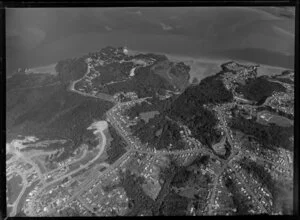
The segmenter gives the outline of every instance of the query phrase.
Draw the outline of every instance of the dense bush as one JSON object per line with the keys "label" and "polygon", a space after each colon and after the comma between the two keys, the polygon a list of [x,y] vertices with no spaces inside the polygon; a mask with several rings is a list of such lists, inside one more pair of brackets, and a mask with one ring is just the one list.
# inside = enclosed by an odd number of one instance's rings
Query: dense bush
{"label": "dense bush", "polygon": [[87,65],[83,57],[80,58],[66,59],[58,62],[55,68],[57,73],[58,73],[58,77],[61,82],[66,83],[76,80],[80,78],[86,73],[87,69]]}
{"label": "dense bush", "polygon": [[109,126],[109,132],[113,140],[111,141],[110,145],[107,150],[107,153],[108,157],[107,162],[111,164],[113,163],[126,152],[125,146],[126,146],[125,142],[124,141],[120,135],[119,136],[115,129]]}
{"label": "dense bush", "polygon": [[266,187],[270,192],[272,196],[273,200],[273,204],[272,211],[278,212],[280,210],[285,214],[292,214],[292,199],[288,196],[293,194],[293,189],[292,182],[286,181],[280,181],[282,180],[276,181],[276,180],[272,178],[271,174],[265,171],[263,165],[260,165],[248,159],[245,159],[239,162],[242,168],[253,175],[253,177],[261,183],[263,187]]}
{"label": "dense bush", "polygon": [[[181,139],[179,131],[179,127],[174,123],[168,120],[162,115],[155,115],[155,117],[150,119],[148,123],[146,124],[142,119],[137,125],[130,127],[134,130],[134,135],[138,136],[143,143],[150,143],[150,146],[155,146],[156,149],[165,149],[169,144],[173,144],[172,149],[181,149],[185,146]],[[157,130],[158,131],[161,130],[161,134],[160,135],[156,135]]]}
{"label": "dense bush", "polygon": [[140,212],[144,210],[150,210],[155,206],[155,202],[147,195],[144,192],[141,185],[144,181],[143,178],[134,176],[127,170],[125,173],[121,174],[121,182],[120,186],[123,187],[129,199],[130,206],[130,208],[129,212],[125,215],[134,216],[135,216]]}
{"label": "dense bush", "polygon": [[225,177],[225,181],[224,182],[226,187],[231,194],[232,192],[232,198],[233,206],[236,207],[236,214],[239,215],[251,214],[251,212],[248,212],[253,208],[253,204],[248,200],[246,196],[243,195],[239,192],[238,187],[235,182],[227,177]]}
{"label": "dense bush", "polygon": [[189,201],[189,199],[185,197],[183,197],[179,195],[174,193],[171,193],[166,196],[166,197],[160,208],[160,215],[167,216],[185,216],[187,213],[187,209]]}
{"label": "dense bush", "polygon": [[273,124],[269,125],[263,125],[259,123],[258,123],[254,120],[248,120],[242,117],[235,117],[230,121],[229,126],[231,128],[235,130],[238,130],[244,133],[244,134],[254,136],[263,146],[274,150],[278,147],[284,148],[288,150],[293,151],[293,144],[289,139],[293,134],[294,129],[293,126],[289,127],[281,127],[277,125]]}
{"label": "dense bush", "polygon": [[263,103],[266,98],[272,95],[274,91],[277,92],[284,92],[287,90],[279,83],[277,83],[269,81],[264,77],[257,77],[259,78],[248,80],[245,85],[239,85],[239,86],[236,91],[243,94],[245,98],[254,101]]}

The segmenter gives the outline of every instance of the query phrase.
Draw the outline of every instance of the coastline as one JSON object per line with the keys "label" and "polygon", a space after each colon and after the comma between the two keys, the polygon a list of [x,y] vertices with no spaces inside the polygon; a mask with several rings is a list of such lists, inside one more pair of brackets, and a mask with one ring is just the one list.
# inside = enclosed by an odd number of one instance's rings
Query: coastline
{"label": "coastline", "polygon": [[268,65],[245,60],[233,59],[227,58],[229,59],[218,59],[202,57],[195,57],[178,54],[174,54],[159,52],[154,52],[139,50],[132,50],[127,48],[130,55],[135,55],[141,53],[153,53],[161,55],[165,55],[171,62],[183,62],[191,67],[190,76],[190,82],[192,82],[193,78],[196,78],[198,81],[212,74],[222,70],[221,66],[222,64],[230,61],[234,61],[241,64],[246,65],[259,65],[258,70],[258,76],[265,75],[269,76],[279,74],[286,70],[294,70],[278,66],[272,66]]}
{"label": "coastline", "polygon": [[[273,75],[281,73],[283,71],[289,69],[284,67],[276,66],[271,66],[266,64],[256,63],[251,61],[235,59],[227,58],[229,59],[221,58],[223,59],[217,58],[213,58],[200,56],[198,57],[194,56],[190,56],[182,54],[175,54],[153,51],[139,50],[128,48],[128,55],[134,55],[142,53],[143,54],[151,53],[155,54],[164,55],[172,62],[183,62],[191,67],[191,82],[193,77],[199,80],[209,75],[209,71],[221,71],[221,64],[231,61],[235,61],[241,64],[248,65],[253,65],[258,64],[259,66],[258,71],[258,75]],[[54,63],[48,64],[43,66],[39,66],[31,67],[27,69],[26,74],[48,74],[55,75],[59,74],[55,71],[55,67],[58,61]],[[7,75],[7,79],[12,78],[13,74]],[[86,53],[81,53],[82,56],[86,55]],[[292,68],[288,70],[293,70]]]}
{"label": "coastline", "polygon": [[218,64],[220,65],[227,62],[231,61],[235,61],[241,64],[248,65],[254,65],[258,64],[260,68],[261,67],[275,69],[285,70],[288,69],[283,67],[277,66],[273,66],[265,64],[257,63],[251,61],[236,59],[227,58],[229,59],[222,58],[224,59],[218,59],[202,57],[195,57],[179,54],[174,54],[159,52],[153,52],[140,50],[136,50],[128,49],[129,53],[129,55],[134,55],[140,53],[153,53],[167,56],[170,61],[178,62],[182,61],[183,62],[192,62],[190,63],[196,62]]}
{"label": "coastline", "polygon": [[35,74],[47,74],[56,75],[58,74],[55,69],[56,64],[57,66],[57,61],[56,63],[54,63],[42,66],[31,67],[27,69],[26,73]]}

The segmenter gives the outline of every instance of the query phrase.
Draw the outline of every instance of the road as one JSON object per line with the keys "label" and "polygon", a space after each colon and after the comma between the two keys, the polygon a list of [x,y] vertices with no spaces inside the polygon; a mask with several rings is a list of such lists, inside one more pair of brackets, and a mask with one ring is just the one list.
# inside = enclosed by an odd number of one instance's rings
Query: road
{"label": "road", "polygon": [[193,149],[182,150],[174,151],[149,151],[145,150],[133,149],[133,151],[141,153],[143,153],[155,156],[156,155],[179,155],[191,153],[200,153],[204,155],[210,155],[211,158],[214,158],[222,162],[223,161],[225,160],[221,159],[213,154],[208,148],[195,148]]}
{"label": "road", "polygon": [[83,77],[75,81],[71,82],[68,88],[69,91],[73,92],[86,97],[97,98],[114,103],[116,103],[116,100],[110,95],[103,93],[98,93],[97,95],[93,95],[83,92],[79,91],[75,89],[75,85],[85,77],[86,77],[86,75],[90,73],[90,69],[92,69],[88,66],[87,65],[87,70]]}
{"label": "road", "polygon": [[[259,156],[255,155],[255,158],[259,160],[263,161],[267,163],[269,163],[275,166],[276,167],[280,167],[285,170],[292,172],[293,172],[293,168],[284,166],[278,163],[272,161],[265,158],[263,158]],[[250,155],[251,154],[243,153],[246,155]]]}
{"label": "road", "polygon": [[255,201],[256,203],[264,213],[268,213],[268,212],[264,207],[259,201],[256,196],[248,185],[249,184],[245,183],[243,179],[235,169],[234,167],[230,167],[235,171],[236,176],[240,181],[244,187],[245,187],[248,192],[252,197]]}
{"label": "road", "polygon": [[212,189],[210,198],[208,206],[208,214],[211,215],[213,214],[214,209],[213,209],[215,202],[216,192],[218,184],[218,182],[222,173],[227,166],[227,163],[225,167],[224,165],[221,170],[217,175],[215,178],[215,179],[213,183],[213,187]]}
{"label": "road", "polygon": [[[114,127],[121,137],[125,140],[129,147],[130,146],[131,146],[129,150],[124,154],[116,161],[105,170],[101,173],[97,172],[92,174],[92,179],[88,178],[82,185],[81,183],[82,188],[72,195],[65,203],[68,203],[75,199],[79,196],[87,189],[97,182],[101,176],[103,176],[110,173],[111,172],[121,164],[131,153],[136,152],[145,153],[155,155],[159,155],[168,154],[177,155],[196,152],[199,152],[211,154],[211,152],[208,153],[208,150],[204,149],[190,149],[182,151],[170,152],[155,151],[150,151],[138,150],[136,146],[139,145],[136,143],[127,136],[122,129],[119,122],[116,120],[112,113],[112,109],[107,112],[107,116],[108,120],[113,127]],[[54,209],[50,210],[49,208],[50,212],[56,211]],[[59,178],[62,179],[66,177],[64,177]],[[77,171],[73,171],[73,173],[78,171],[76,170]]]}
{"label": "road", "polygon": [[121,164],[132,152],[133,151],[129,150],[118,159],[114,164],[110,165],[107,169],[100,173],[101,172],[97,172],[90,176],[93,179],[88,179],[82,184],[80,185],[84,186],[79,190],[71,197],[70,196],[70,201],[74,199],[79,195],[85,191],[86,189],[90,187],[99,180],[100,177],[108,174],[111,172]]}
{"label": "road", "polygon": [[10,171],[12,172],[16,172],[21,176],[22,180],[22,189],[17,198],[12,205],[11,204],[12,209],[11,213],[8,214],[13,217],[16,213],[19,202],[27,188],[31,185],[27,181],[27,175],[28,175],[35,171],[38,175],[38,177],[41,182],[41,183],[45,184],[45,180],[44,177],[36,163],[31,159],[33,156],[42,155],[47,155],[52,153],[54,152],[42,152],[35,154],[26,156],[21,152],[17,150],[13,147],[10,148],[10,153],[13,153],[14,155],[7,164],[7,166],[12,163],[18,160],[18,161],[22,161],[31,165],[32,167],[28,170],[25,171],[27,172],[21,172],[17,170]]}
{"label": "road", "polygon": [[[208,214],[211,215],[213,214],[214,209],[213,209],[215,201],[216,193],[219,179],[225,169],[229,167],[234,170],[236,170],[231,166],[231,162],[236,159],[241,157],[243,154],[239,148],[238,145],[232,138],[231,132],[227,126],[227,123],[223,112],[221,111],[222,107],[216,109],[218,114],[220,118],[221,125],[224,131],[225,131],[225,135],[230,145],[232,150],[231,154],[228,159],[224,161],[225,163],[221,168],[216,176],[214,181],[210,199],[208,206]],[[241,180],[243,184],[244,185],[245,185],[244,181]],[[252,194],[254,192],[250,191],[251,195]],[[235,173],[238,175],[237,171]],[[248,190],[250,190],[249,188],[248,186]],[[262,206],[260,203],[258,204]]]}
{"label": "road", "polygon": [[[224,170],[230,165],[230,161],[236,157],[238,152],[236,145],[231,138],[231,135],[227,126],[225,118],[223,117],[224,113],[219,109],[216,111],[222,116],[221,119],[222,126],[223,126],[229,143],[232,147],[232,153],[228,159],[229,160],[223,160],[217,157],[210,149],[202,147],[201,148],[170,152],[162,151],[152,151],[140,150],[140,143],[136,143],[134,139],[130,138],[128,133],[124,131],[124,129],[119,121],[119,119],[114,113],[115,108],[123,106],[129,103],[118,103],[114,100],[112,96],[105,94],[96,96],[92,95],[76,90],[75,87],[76,83],[83,79],[86,75],[90,73],[90,67],[88,66],[87,70],[82,78],[72,82],[69,87],[69,91],[76,93],[80,95],[88,97],[97,98],[115,103],[115,106],[113,107],[106,113],[107,119],[121,137],[122,137],[129,147],[128,151],[124,154],[116,161],[105,170],[101,173],[96,171],[91,174],[84,182],[79,190],[74,193],[64,204],[66,204],[77,198],[79,196],[86,190],[98,181],[100,177],[104,176],[115,170],[118,167],[129,157],[131,153],[137,152],[150,154],[154,155],[177,155],[198,152],[209,155],[225,163],[221,168],[218,173],[215,179],[213,184],[214,184],[210,201],[208,213],[211,214],[213,210],[212,209],[215,200],[215,196],[217,188],[219,178]],[[51,182],[44,185],[40,190],[40,192],[47,187],[58,182],[71,175],[78,172],[83,169],[87,167],[100,157],[105,147],[106,143],[106,138],[102,130],[101,134],[103,142],[102,141],[102,146],[99,146],[101,149],[96,157],[83,166]],[[147,98],[136,100],[134,102],[142,101]],[[56,209],[49,209],[51,214]],[[251,195],[254,192],[250,191]],[[247,186],[247,187],[249,191],[249,187]],[[258,203],[260,206],[262,204]],[[246,187],[245,183],[243,182],[245,186]]]}
{"label": "road", "polygon": [[[107,127],[99,132],[102,138],[99,138],[99,144],[98,146],[100,150],[98,153],[92,160],[85,164],[79,167],[79,168],[60,177],[51,182],[47,183],[41,188],[40,188],[39,192],[42,192],[42,190],[49,186],[58,182],[69,176],[74,174],[84,169],[93,163],[101,156],[104,151],[107,141],[106,137],[104,133],[104,132],[107,128]],[[76,162],[75,160],[74,164]],[[100,141],[101,139],[101,143]]]}
{"label": "road", "polygon": [[[83,187],[76,192],[68,199],[62,205],[70,203],[72,201],[82,194],[83,192],[94,184],[98,181],[100,177],[110,173],[111,172],[116,168],[128,157],[131,152],[132,154],[132,150],[129,150],[118,159],[114,164],[110,165],[107,169],[100,173],[101,172],[94,172],[80,185]],[[56,209],[50,209],[52,208],[48,207],[49,212],[46,214],[51,215],[58,207],[54,208]]]}
{"label": "road", "polygon": [[229,167],[232,168],[231,165],[232,160],[235,160],[237,155],[238,155],[238,151],[237,151],[234,149],[232,153],[228,159],[227,159],[225,163],[221,168],[216,176],[214,181],[213,184],[213,188],[211,192],[212,192],[210,199],[210,201],[208,205],[208,214],[211,215],[212,215],[214,210],[213,209],[215,201],[217,186],[218,186],[218,182],[224,170]]}
{"label": "road", "polygon": [[[74,161],[70,162],[67,163],[62,166],[65,167],[75,163],[81,160],[85,157],[87,153],[87,149],[84,149],[83,155],[81,157]],[[62,169],[62,167],[61,167],[54,169],[48,172],[44,173],[44,176],[46,176],[50,174],[52,174]]]}

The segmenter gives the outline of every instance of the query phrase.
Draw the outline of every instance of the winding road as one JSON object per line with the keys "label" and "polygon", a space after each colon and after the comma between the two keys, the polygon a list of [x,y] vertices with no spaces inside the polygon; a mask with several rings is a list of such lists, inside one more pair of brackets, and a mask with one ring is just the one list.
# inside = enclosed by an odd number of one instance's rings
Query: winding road
{"label": "winding road", "polygon": [[91,69],[88,64],[87,69],[87,70],[83,77],[70,83],[69,88],[68,86],[68,91],[70,91],[86,97],[96,98],[107,101],[114,103],[116,103],[115,99],[110,95],[103,93],[98,93],[97,95],[93,95],[83,92],[76,90],[75,87],[76,83],[77,83],[83,79],[89,74]]}
{"label": "winding road", "polygon": [[[106,121],[100,121],[104,127],[99,128],[95,133],[102,136],[99,139],[99,144],[98,146],[100,150],[99,151],[97,155],[91,160],[87,163],[83,165],[82,165],[77,169],[62,176],[56,179],[55,180],[45,184],[39,191],[40,192],[47,187],[60,181],[66,178],[67,177],[72,175],[84,169],[89,166],[97,160],[102,154],[104,152],[107,141],[106,136],[104,133],[104,132],[108,127],[108,125]],[[78,162],[78,160],[77,160],[71,164]],[[96,127],[92,127],[90,128],[94,128]],[[98,121],[97,123],[99,123]],[[104,164],[106,164],[105,162]]]}
{"label": "winding road", "polygon": [[[75,85],[87,75],[90,73],[90,67],[88,64],[87,70],[83,77],[70,83],[68,90],[77,94],[87,97],[95,98],[114,103],[115,105],[106,113],[107,121],[94,122],[88,129],[98,129],[93,133],[96,135],[100,135],[98,148],[100,149],[97,155],[90,161],[77,169],[50,182],[44,184],[37,194],[41,194],[44,189],[86,168],[95,162],[104,152],[107,141],[104,131],[108,128],[108,122],[115,128],[118,133],[125,141],[129,147],[126,153],[121,156],[117,161],[110,165],[103,163],[108,168],[102,172],[92,172],[92,178],[87,178],[80,186],[81,188],[72,195],[64,204],[68,203],[80,196],[86,189],[94,184],[100,177],[110,173],[116,168],[122,164],[122,162],[134,152],[144,153],[154,155],[162,155],[166,154],[177,155],[200,152],[204,154],[208,154],[213,157],[224,163],[217,174],[213,183],[213,187],[211,193],[210,201],[208,205],[208,214],[213,214],[213,205],[215,201],[215,197],[219,179],[223,172],[227,167],[231,167],[233,169],[230,162],[237,157],[238,153],[237,143],[233,143],[230,132],[226,125],[226,121],[222,121],[225,132],[229,143],[232,147],[232,153],[228,159],[226,160],[221,159],[214,154],[210,149],[204,147],[179,151],[170,152],[162,151],[153,151],[141,150],[137,147],[139,144],[129,137],[124,131],[117,117],[114,116],[114,108],[124,105],[128,103],[119,103],[111,96],[107,94],[103,94],[93,95],[76,90]],[[245,186],[249,192],[263,211],[266,211],[262,205],[257,199],[251,190],[236,171],[237,176]],[[46,214],[50,214],[56,210],[48,207],[49,212]],[[23,194],[26,188],[25,186],[19,196]],[[218,113],[224,115],[219,108]],[[144,98],[134,101],[145,100]],[[32,163],[29,163],[36,167]],[[40,171],[39,174],[41,176]]]}

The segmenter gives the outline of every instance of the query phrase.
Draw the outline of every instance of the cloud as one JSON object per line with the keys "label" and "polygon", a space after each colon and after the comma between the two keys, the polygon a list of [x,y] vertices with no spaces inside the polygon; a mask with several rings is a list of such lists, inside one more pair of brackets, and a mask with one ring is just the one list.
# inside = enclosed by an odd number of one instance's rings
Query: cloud
{"label": "cloud", "polygon": [[141,16],[142,16],[142,12],[139,10],[137,11],[127,11],[127,13],[131,14],[135,14]]}
{"label": "cloud", "polygon": [[142,15],[142,12],[139,10],[135,12],[134,13],[140,16]]}
{"label": "cloud", "polygon": [[159,24],[163,27],[161,28],[166,31],[171,30],[174,28],[169,25],[163,24],[165,23],[161,23]]}
{"label": "cloud", "polygon": [[174,16],[170,16],[169,19],[175,20],[178,19],[178,16],[172,15]]}
{"label": "cloud", "polygon": [[111,31],[113,29],[111,27],[107,26],[105,26],[105,28],[107,31]]}

